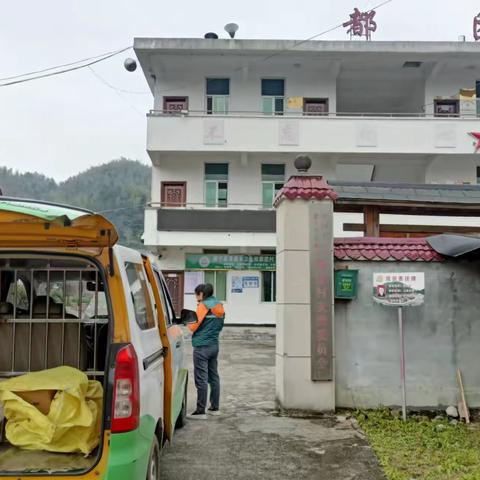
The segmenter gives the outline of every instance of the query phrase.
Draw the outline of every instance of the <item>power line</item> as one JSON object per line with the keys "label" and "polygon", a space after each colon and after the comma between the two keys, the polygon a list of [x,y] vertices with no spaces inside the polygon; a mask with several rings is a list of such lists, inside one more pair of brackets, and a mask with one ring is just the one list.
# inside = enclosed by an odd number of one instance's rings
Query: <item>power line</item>
{"label": "power line", "polygon": [[[23,79],[15,80],[5,83],[1,83],[0,87],[3,87],[22,83],[58,75],[69,72],[85,68],[108,59],[111,58],[132,48],[131,46],[112,52],[101,57],[83,64],[64,69],[38,75]],[[57,67],[52,67],[48,69],[44,69],[44,71],[51,70],[57,68],[63,68],[59,66]],[[18,78],[22,77],[28,74],[26,74],[16,76]],[[9,78],[15,78],[14,76]]]}
{"label": "power line", "polygon": [[119,90],[118,90],[107,82],[99,75],[95,72],[91,66],[87,66],[90,71],[95,77],[98,80],[111,89],[113,89],[114,93],[125,103],[134,111],[138,114],[143,118],[145,118],[145,114],[140,111],[136,107],[123,97]]}
{"label": "power line", "polygon": [[[319,37],[326,34],[338,29],[339,28],[343,27],[344,21],[334,27],[321,32],[308,38],[307,39],[295,42],[292,46],[288,48],[272,54],[262,59],[262,61],[266,61],[274,57],[291,50],[302,44],[306,43]],[[370,12],[379,8],[387,4],[392,2],[394,0],[385,0],[385,1],[375,6],[367,11]]]}
{"label": "power line", "polygon": [[95,77],[105,85],[115,91],[122,93],[131,94],[146,95],[150,95],[151,93],[152,92],[140,91],[135,91],[123,89],[117,87],[111,84],[97,72],[90,66],[88,66],[89,69]]}
{"label": "power line", "polygon": [[[60,68],[67,67],[92,60],[112,54],[117,52],[117,50],[114,51],[106,52],[102,54],[75,61],[68,63],[46,68],[39,70],[33,71],[26,73],[8,77],[0,78],[0,82],[14,79],[26,76],[34,75],[42,73]],[[132,48],[131,46],[127,48]]]}

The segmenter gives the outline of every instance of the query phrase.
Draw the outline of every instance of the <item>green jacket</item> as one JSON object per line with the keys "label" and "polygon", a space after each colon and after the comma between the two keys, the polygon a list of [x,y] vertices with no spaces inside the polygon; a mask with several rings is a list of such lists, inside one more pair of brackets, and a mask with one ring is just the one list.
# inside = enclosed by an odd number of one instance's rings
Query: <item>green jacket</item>
{"label": "green jacket", "polygon": [[219,340],[219,335],[223,328],[225,314],[223,306],[213,295],[197,305],[197,315],[198,321],[195,323],[188,326],[193,333],[192,338],[192,343],[193,347],[205,346],[218,344]]}

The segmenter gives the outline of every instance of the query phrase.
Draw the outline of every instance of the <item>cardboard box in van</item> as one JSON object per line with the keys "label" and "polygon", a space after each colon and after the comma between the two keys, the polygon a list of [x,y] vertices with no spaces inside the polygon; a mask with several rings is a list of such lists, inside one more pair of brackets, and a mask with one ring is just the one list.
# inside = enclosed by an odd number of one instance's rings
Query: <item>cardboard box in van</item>
{"label": "cardboard box in van", "polygon": [[45,415],[48,415],[52,401],[54,397],[57,392],[56,390],[35,390],[35,391],[13,392],[25,401],[35,406],[39,411]]}

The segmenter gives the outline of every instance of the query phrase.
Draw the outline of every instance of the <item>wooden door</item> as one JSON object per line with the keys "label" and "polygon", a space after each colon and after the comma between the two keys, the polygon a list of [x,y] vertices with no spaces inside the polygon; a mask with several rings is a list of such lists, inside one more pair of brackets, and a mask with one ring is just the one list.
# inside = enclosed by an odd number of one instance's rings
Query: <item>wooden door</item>
{"label": "wooden door", "polygon": [[163,272],[166,284],[168,288],[176,315],[179,316],[184,304],[184,271],[165,271]]}
{"label": "wooden door", "polygon": [[167,207],[186,207],[186,182],[162,182],[161,187],[161,198],[162,206]]}

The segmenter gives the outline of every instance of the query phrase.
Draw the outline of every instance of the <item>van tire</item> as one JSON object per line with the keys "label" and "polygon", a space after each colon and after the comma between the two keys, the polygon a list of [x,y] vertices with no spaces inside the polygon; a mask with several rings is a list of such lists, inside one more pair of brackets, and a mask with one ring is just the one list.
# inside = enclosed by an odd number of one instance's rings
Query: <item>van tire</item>
{"label": "van tire", "polygon": [[146,480],[160,480],[160,446],[159,441],[156,435],[154,435],[148,463],[147,471]]}
{"label": "van tire", "polygon": [[184,392],[181,411],[176,421],[175,429],[180,429],[184,427],[186,425],[187,421],[187,393],[188,381],[185,382]]}

